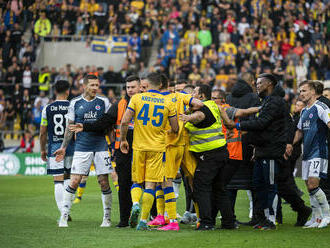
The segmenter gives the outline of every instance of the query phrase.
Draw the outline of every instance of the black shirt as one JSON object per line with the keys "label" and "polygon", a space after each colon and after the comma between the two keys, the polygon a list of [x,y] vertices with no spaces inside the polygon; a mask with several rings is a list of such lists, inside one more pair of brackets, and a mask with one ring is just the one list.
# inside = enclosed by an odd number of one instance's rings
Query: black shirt
{"label": "black shirt", "polygon": [[198,110],[199,111],[201,111],[205,116],[204,120],[196,124],[192,124],[196,127],[199,128],[206,128],[212,125],[216,120],[209,108],[204,105],[203,107]]}

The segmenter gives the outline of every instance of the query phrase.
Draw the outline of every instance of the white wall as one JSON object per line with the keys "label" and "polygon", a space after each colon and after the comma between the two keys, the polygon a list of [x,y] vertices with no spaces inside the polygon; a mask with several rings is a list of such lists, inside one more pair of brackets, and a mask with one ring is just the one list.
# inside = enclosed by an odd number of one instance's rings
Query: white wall
{"label": "white wall", "polygon": [[121,68],[125,60],[124,53],[118,54],[109,54],[105,53],[93,52],[90,47],[86,47],[86,42],[63,42],[44,42],[41,46],[37,57],[36,66],[40,68],[46,65],[50,67],[55,67],[58,69],[66,65],[67,64],[71,64],[77,67],[89,65],[102,66],[106,72],[108,68],[111,64],[113,66],[115,71],[119,71]]}

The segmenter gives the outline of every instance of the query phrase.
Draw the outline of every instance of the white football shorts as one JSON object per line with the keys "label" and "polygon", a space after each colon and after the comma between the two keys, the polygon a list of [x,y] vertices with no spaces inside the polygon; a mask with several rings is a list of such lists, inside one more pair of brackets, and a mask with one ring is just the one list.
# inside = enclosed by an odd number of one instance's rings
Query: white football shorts
{"label": "white football shorts", "polygon": [[94,163],[96,175],[100,175],[107,174],[113,172],[113,169],[109,153],[108,151],[92,152],[85,152],[75,151],[73,157],[71,172],[71,174],[86,175],[88,174],[91,166],[92,162]]}
{"label": "white football shorts", "polygon": [[47,174],[56,176],[59,175],[63,175],[65,171],[67,173],[65,174],[70,174],[70,171],[73,158],[72,156],[65,156],[64,160],[57,162],[55,161],[55,157],[50,157],[48,158],[47,167]]}
{"label": "white football shorts", "polygon": [[307,180],[309,177],[322,178],[327,178],[328,163],[328,159],[314,158],[310,160],[303,160],[302,163],[302,178],[303,180]]}

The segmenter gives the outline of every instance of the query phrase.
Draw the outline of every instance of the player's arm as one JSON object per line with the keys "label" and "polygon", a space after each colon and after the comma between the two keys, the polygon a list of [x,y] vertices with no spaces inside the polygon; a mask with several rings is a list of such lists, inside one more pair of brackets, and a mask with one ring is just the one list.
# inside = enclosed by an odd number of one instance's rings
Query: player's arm
{"label": "player's arm", "polygon": [[39,139],[40,143],[41,159],[46,162],[47,160],[46,143],[47,145],[47,128],[48,124],[46,112],[47,107],[45,107],[42,112],[42,117],[40,127],[40,132]]}
{"label": "player's arm", "polygon": [[245,131],[256,131],[263,130],[270,125],[276,116],[283,111],[283,105],[281,105],[277,102],[273,101],[263,106],[263,111],[260,112],[258,117],[252,120],[245,121],[238,123],[237,128],[242,130]]}
{"label": "player's arm", "polygon": [[[56,155],[56,159],[54,159],[58,162],[63,160],[64,158],[66,149],[70,142],[73,136],[74,132],[70,130],[71,129],[67,126],[65,130],[64,137],[63,141],[60,148],[59,149],[55,151],[54,155]],[[71,125],[75,122],[70,120],[68,121],[68,125]]]}
{"label": "player's arm", "polygon": [[169,122],[171,127],[171,131],[174,133],[178,133],[179,129],[179,127],[177,115],[170,117],[169,118]]}
{"label": "player's arm", "polygon": [[121,143],[120,144],[120,148],[123,153],[128,153],[129,149],[129,145],[127,141],[127,138],[128,126],[130,122],[134,116],[134,110],[130,108],[127,108],[121,122],[120,135],[120,139]]}
{"label": "player's arm", "polygon": [[297,144],[303,137],[303,133],[302,130],[298,129],[297,130],[295,134],[294,140],[293,141],[293,145]]}
{"label": "player's arm", "polygon": [[198,124],[199,123],[205,119],[205,114],[203,112],[199,111],[195,111],[194,113],[188,115],[184,114],[180,114],[179,116],[179,120],[183,121],[185,123],[190,122],[194,124]]}
{"label": "player's arm", "polygon": [[252,108],[244,109],[237,109],[236,113],[235,114],[235,118],[239,118],[248,116],[254,114],[256,114],[259,110],[261,108],[257,107],[250,107]]}
{"label": "player's arm", "polygon": [[191,98],[191,99],[189,104],[192,110],[198,110],[204,106],[203,102],[198,99],[194,98]]}
{"label": "player's arm", "polygon": [[223,107],[218,105],[219,110],[221,115],[221,120],[222,118],[223,123],[228,129],[232,129],[235,128],[235,122],[229,118],[224,108]]}

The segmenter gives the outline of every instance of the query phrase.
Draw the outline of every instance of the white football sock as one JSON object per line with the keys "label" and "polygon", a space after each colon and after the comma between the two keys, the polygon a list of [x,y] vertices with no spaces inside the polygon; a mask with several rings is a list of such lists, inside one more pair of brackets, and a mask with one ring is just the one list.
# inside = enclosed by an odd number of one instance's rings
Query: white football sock
{"label": "white football sock", "polygon": [[104,212],[104,218],[110,219],[111,217],[112,198],[112,192],[110,188],[108,190],[104,191],[102,191],[102,201]]}
{"label": "white football sock", "polygon": [[329,212],[329,205],[325,194],[321,188],[319,188],[314,195],[315,198],[318,202],[320,206],[322,212],[322,216],[325,217],[330,217]]}
{"label": "white football sock", "polygon": [[315,197],[315,195],[310,195],[310,199],[312,210],[312,214],[313,212],[312,219],[314,216],[314,219],[321,218],[322,218],[322,211],[318,201]]}
{"label": "white football sock", "polygon": [[64,182],[64,189],[66,189],[70,182],[70,179],[65,179]]}
{"label": "white football sock", "polygon": [[76,190],[71,188],[69,185],[64,191],[63,198],[63,203],[62,214],[66,214],[69,215],[70,213],[70,211],[74,197],[75,193]]}
{"label": "white football sock", "polygon": [[63,198],[64,190],[63,181],[54,181],[54,190],[55,200],[58,208],[61,213],[62,210],[63,202]]}

